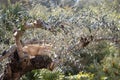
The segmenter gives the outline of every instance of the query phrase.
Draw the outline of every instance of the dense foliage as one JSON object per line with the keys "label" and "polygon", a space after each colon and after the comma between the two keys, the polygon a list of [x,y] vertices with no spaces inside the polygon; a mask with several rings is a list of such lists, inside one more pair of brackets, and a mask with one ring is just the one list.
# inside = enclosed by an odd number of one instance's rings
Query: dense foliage
{"label": "dense foliage", "polygon": [[[120,78],[120,41],[116,41],[116,40],[120,40],[120,9],[119,11],[120,5],[120,1],[118,0],[89,0],[91,1],[83,0],[48,0],[50,1],[44,0],[36,0],[25,4],[16,3],[15,5],[9,3],[9,7],[5,7],[1,6],[0,17],[0,52],[1,52],[5,49],[7,49],[10,45],[14,44],[13,34],[13,30],[16,29],[21,29],[25,22],[27,21],[31,21],[35,19],[40,18],[44,20],[46,22],[52,25],[56,30],[55,34],[48,31],[40,29],[32,29],[26,32],[23,38],[23,42],[25,40],[36,38],[37,39],[46,41],[51,43],[55,46],[51,52],[53,60],[57,60],[60,62],[59,63],[56,68],[52,72],[47,70],[35,70],[31,72],[28,73],[21,78],[21,80],[40,80],[38,79],[45,80],[119,80]],[[84,48],[74,48],[74,44],[75,46],[79,41],[81,37],[85,37],[93,35],[94,39],[101,38],[105,38],[106,40],[95,41],[93,40],[89,45]],[[6,61],[1,62],[2,67],[4,67],[4,65]],[[112,39],[113,40],[106,39],[108,38]]]}

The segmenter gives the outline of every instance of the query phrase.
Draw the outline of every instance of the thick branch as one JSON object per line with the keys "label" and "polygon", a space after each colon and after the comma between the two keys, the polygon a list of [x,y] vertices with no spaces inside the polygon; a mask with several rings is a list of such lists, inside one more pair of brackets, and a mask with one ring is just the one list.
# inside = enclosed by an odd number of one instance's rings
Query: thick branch
{"label": "thick branch", "polygon": [[11,46],[8,50],[7,49],[5,55],[1,56],[0,58],[0,62],[7,57],[8,57],[15,52],[16,48],[16,46],[15,45]]}
{"label": "thick branch", "polygon": [[[72,51],[76,50],[81,49],[89,45],[89,43],[94,42],[105,41],[103,40],[107,41],[105,40],[110,41],[114,43],[120,43],[120,39],[119,38],[117,39],[113,37],[105,37],[107,38],[102,37],[98,38],[94,38],[93,36],[88,36],[86,37],[81,37],[80,42],[79,40],[77,44],[76,42],[76,44],[69,47],[67,51],[70,52],[68,51]],[[120,46],[119,45],[119,47],[120,47]]]}
{"label": "thick branch", "polygon": [[101,38],[97,38],[93,40],[97,42],[97,41],[101,41],[106,40],[113,42],[115,42],[119,43],[120,41],[119,37],[118,39],[117,39],[113,37],[105,37],[107,38],[103,37],[99,37]]}
{"label": "thick branch", "polygon": [[40,69],[45,68],[51,70],[53,70],[54,66],[53,64],[55,63],[51,61],[53,60],[48,56],[46,55],[35,56],[37,57],[30,59],[30,63],[29,65],[27,61],[18,62],[20,61],[16,59],[18,58],[16,56],[17,52],[15,50],[14,55],[13,54],[10,58],[11,62],[7,64],[5,69],[4,74],[3,73],[0,77],[0,80],[19,80],[21,76],[25,74],[25,73],[35,69]]}

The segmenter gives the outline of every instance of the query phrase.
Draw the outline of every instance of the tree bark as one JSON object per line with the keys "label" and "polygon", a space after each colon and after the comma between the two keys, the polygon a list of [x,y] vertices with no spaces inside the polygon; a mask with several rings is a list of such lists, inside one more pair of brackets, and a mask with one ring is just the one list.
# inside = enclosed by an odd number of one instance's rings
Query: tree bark
{"label": "tree bark", "polygon": [[45,68],[51,70],[53,69],[53,65],[54,63],[50,57],[46,55],[43,55],[35,56],[35,58],[30,59],[30,61],[29,63],[26,58],[26,61],[24,58],[24,61],[20,61],[19,58],[17,50],[17,47],[14,52],[15,53],[12,53],[9,57],[10,62],[6,64],[6,67],[3,74],[1,75],[0,80],[19,80],[21,76],[25,74],[27,72],[31,71],[35,69],[40,69]]}

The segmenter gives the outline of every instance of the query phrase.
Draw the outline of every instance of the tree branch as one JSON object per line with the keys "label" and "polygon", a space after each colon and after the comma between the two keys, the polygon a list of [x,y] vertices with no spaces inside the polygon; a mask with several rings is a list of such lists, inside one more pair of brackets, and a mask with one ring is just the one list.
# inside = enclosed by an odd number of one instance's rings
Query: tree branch
{"label": "tree branch", "polygon": [[[92,36],[82,37],[81,37],[79,41],[78,40],[78,44],[77,42],[76,44],[69,47],[67,51],[70,52],[68,51],[72,51],[76,50],[81,49],[87,46],[92,42],[97,42],[106,40],[105,41],[107,40],[108,41],[110,41],[114,43],[120,43],[120,39],[119,38],[117,39],[113,37],[108,37],[104,38],[106,37],[94,38],[94,36],[90,35]],[[119,47],[120,47],[120,46],[119,45]]]}
{"label": "tree branch", "polygon": [[99,37],[101,38],[97,38],[93,40],[97,42],[97,41],[101,41],[106,40],[113,42],[115,42],[119,43],[120,41],[119,37],[118,39],[117,39],[113,37]]}
{"label": "tree branch", "polygon": [[0,58],[0,62],[7,57],[8,57],[15,52],[16,48],[16,45],[11,46],[8,50],[7,49],[5,55],[1,56]]}
{"label": "tree branch", "polygon": [[30,59],[30,63],[29,65],[26,61],[20,62],[18,61],[16,57],[12,57],[15,56],[16,52],[15,52],[13,56],[12,55],[10,59],[11,61],[11,62],[6,64],[6,67],[4,71],[4,74],[1,74],[0,79],[1,80],[19,80],[21,76],[25,74],[25,73],[35,69],[40,69],[45,68],[51,70],[53,70],[54,66],[53,64],[55,63],[51,61],[53,60],[48,56],[46,55],[41,55],[37,56],[34,58]]}

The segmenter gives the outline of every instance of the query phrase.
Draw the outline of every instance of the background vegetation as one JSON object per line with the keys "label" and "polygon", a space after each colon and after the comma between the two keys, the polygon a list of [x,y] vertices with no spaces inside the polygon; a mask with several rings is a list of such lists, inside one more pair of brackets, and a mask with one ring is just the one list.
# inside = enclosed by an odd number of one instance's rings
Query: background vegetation
{"label": "background vegetation", "polygon": [[[10,45],[14,44],[13,33],[14,29],[19,29],[26,21],[31,22],[35,19],[40,18],[44,20],[47,23],[51,24],[56,31],[55,33],[52,33],[48,31],[40,29],[32,29],[26,32],[23,38],[23,41],[31,39],[37,39],[46,41],[53,44],[54,46],[53,50],[51,52],[53,60],[59,61],[59,63],[56,68],[52,72],[44,69],[42,70],[34,70],[28,73],[21,78],[21,80],[120,80],[120,41],[117,42],[116,40],[120,40],[120,1],[118,0],[84,0],[30,0],[32,1],[24,0],[23,1],[19,0],[21,1],[14,4],[11,4],[8,0],[8,3],[4,2],[3,1],[0,10],[0,52],[2,53],[3,50],[7,49]],[[93,41],[86,47],[81,49],[79,48],[75,49],[73,46],[78,43],[81,37],[86,37],[91,35],[93,35],[95,39],[100,38],[113,38],[113,41],[109,40]],[[9,61],[7,59],[0,63],[1,74],[5,66],[4,65]],[[60,28],[64,26],[64,29]],[[4,5],[5,4],[9,4],[8,5]],[[70,48],[70,50],[67,49]]]}

